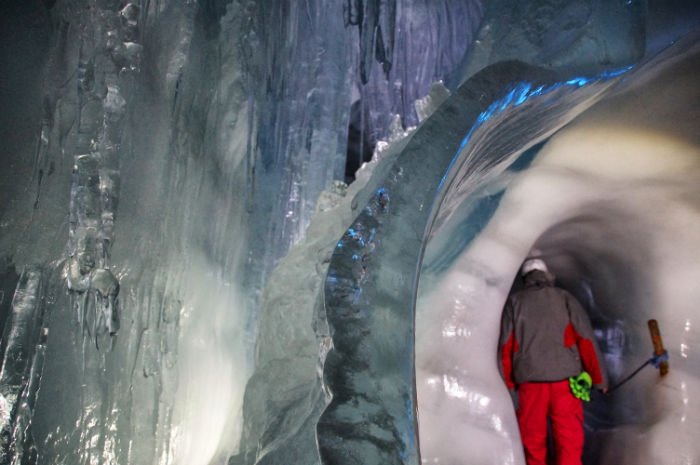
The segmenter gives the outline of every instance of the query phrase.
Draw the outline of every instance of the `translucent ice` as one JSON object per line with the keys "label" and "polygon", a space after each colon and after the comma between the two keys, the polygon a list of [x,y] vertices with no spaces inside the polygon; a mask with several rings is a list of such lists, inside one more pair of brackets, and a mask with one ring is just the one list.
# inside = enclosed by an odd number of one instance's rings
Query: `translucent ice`
{"label": "translucent ice", "polygon": [[[527,167],[555,120],[569,121],[615,82],[613,78],[589,83],[578,75],[534,71],[530,83],[516,83],[528,67],[507,62],[459,92],[455,84],[513,52],[530,63],[567,66],[588,57],[607,72],[640,56],[639,23],[645,22],[640,2],[616,2],[606,18],[597,2],[546,1],[538,9],[513,1],[310,1],[31,0],[6,3],[16,16],[2,16],[0,50],[0,128],[4,148],[0,178],[0,309],[8,355],[3,360],[1,409],[3,441],[14,433],[17,440],[4,450],[16,461],[31,461],[35,446],[42,463],[200,465],[230,463],[331,463],[341,456],[357,462],[417,461],[416,410],[413,400],[410,318],[416,250],[426,239],[424,225],[410,223],[428,212],[437,187],[452,182],[443,175],[480,113],[485,116],[467,142],[490,156],[476,157],[480,182],[458,182],[445,201],[421,279],[427,294],[448,282],[472,235],[493,215],[516,171]],[[359,344],[357,351],[370,357],[344,365],[337,355],[364,336],[336,319],[327,326],[323,290],[326,269],[341,238],[347,263],[334,271],[353,292],[326,296],[358,302],[361,309],[339,317],[376,322],[367,338],[380,346]],[[516,440],[509,432],[506,401],[480,392],[450,373],[429,386],[471,405],[475,430],[483,426],[501,434],[494,444]],[[334,181],[343,178],[349,127],[355,123],[376,148],[374,161],[358,171],[350,187]],[[431,455],[444,423],[434,427],[427,406],[443,402],[443,394],[418,398],[424,453]],[[611,363],[627,368],[626,325],[605,326]],[[582,295],[602,310],[609,300],[593,278],[584,281]],[[695,340],[692,317],[683,323],[680,355],[692,360]],[[361,385],[371,387],[369,396],[357,396],[361,418],[342,397]],[[665,422],[642,421],[634,424],[658,432],[658,442],[676,419]],[[679,388],[690,406],[696,389],[689,376]],[[392,216],[405,241],[383,231],[383,222]],[[401,285],[400,310],[380,314]],[[417,352],[417,370],[436,370],[422,349]],[[559,264],[562,279],[572,283],[580,268]],[[615,281],[633,301],[640,274],[631,283]],[[594,412],[596,435],[613,418]],[[455,322],[444,333],[459,338],[470,332]],[[404,149],[416,172],[395,164]],[[546,237],[570,244],[567,227]],[[607,262],[615,276],[625,271],[622,258]],[[633,418],[634,404],[620,404],[620,418]],[[538,94],[553,99],[546,109],[532,104]],[[520,150],[525,152],[505,175],[497,175]],[[622,223],[586,222],[588,230],[605,223],[613,231]],[[383,247],[397,258],[379,265]],[[496,451],[515,459],[515,449],[504,447]],[[359,213],[364,217],[350,232],[347,227]],[[612,453],[603,439],[599,455]],[[484,373],[483,383],[495,382],[494,374]],[[542,250],[559,250],[546,240]],[[436,102],[445,106],[430,118]],[[516,124],[528,116],[533,126]],[[282,259],[295,242],[302,245]],[[491,305],[504,294],[498,287]],[[479,27],[477,48],[470,47]]]}
{"label": "translucent ice", "polygon": [[19,278],[11,305],[10,313],[5,324],[0,351],[2,358],[0,362],[0,460],[4,463],[37,463],[37,450],[31,424],[40,383],[44,360],[48,332],[45,305],[42,301],[42,270],[36,267],[30,267]]}

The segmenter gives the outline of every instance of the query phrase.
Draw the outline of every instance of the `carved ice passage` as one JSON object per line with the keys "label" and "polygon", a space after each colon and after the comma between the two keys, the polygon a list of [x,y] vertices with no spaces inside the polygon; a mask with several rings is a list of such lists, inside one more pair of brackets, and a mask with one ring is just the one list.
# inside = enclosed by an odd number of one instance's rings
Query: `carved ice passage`
{"label": "carved ice passage", "polygon": [[[416,374],[422,459],[427,463],[523,463],[511,405],[492,359],[502,307],[522,261],[533,249],[550,262],[562,285],[573,291],[589,310],[605,352],[606,364],[613,382],[623,379],[651,354],[652,346],[646,325],[648,318],[658,318],[671,353],[673,372],[661,380],[657,370],[648,369],[609,396],[598,395],[586,410],[586,448],[583,463],[698,463],[700,450],[692,438],[700,423],[692,392],[699,388],[697,311],[698,289],[692,283],[700,271],[698,245],[700,238],[697,197],[700,162],[696,124],[698,108],[681,96],[691,87],[698,96],[692,76],[699,68],[697,47],[679,62],[651,63],[632,71],[618,87],[535,150],[530,166],[519,172],[519,160],[488,173],[488,179],[458,178],[448,192],[447,219],[431,241],[421,276],[424,285],[419,297],[416,321]],[[536,131],[540,123],[512,114],[494,118],[493,125],[507,126],[507,132]],[[501,135],[502,128],[481,141],[473,141],[472,151],[489,150],[509,135]]]}
{"label": "carved ice passage", "polygon": [[[318,425],[321,454],[330,463],[410,463],[419,453],[423,463],[524,463],[511,402],[497,369],[495,357],[501,310],[522,261],[531,251],[546,258],[561,281],[589,308],[614,383],[650,356],[652,348],[646,324],[649,317],[660,320],[673,362],[672,374],[662,379],[651,369],[608,397],[599,396],[587,409],[585,463],[697,463],[700,451],[692,439],[700,421],[691,394],[698,386],[696,307],[699,292],[692,283],[700,271],[697,201],[700,154],[696,127],[697,107],[686,95],[699,95],[692,76],[698,69],[698,46],[687,44],[632,71],[604,74],[595,79],[562,79],[553,83],[535,70],[509,63],[488,67],[457,91],[415,134],[385,177],[378,181],[376,195],[342,238],[331,261],[326,287],[326,306],[334,345],[326,360],[326,381],[334,396]],[[459,149],[454,159],[442,158],[449,172],[421,158],[427,151],[437,161],[453,133],[444,119],[477,120],[466,138],[449,142]],[[504,74],[509,83],[490,107],[470,115],[468,108],[477,102],[472,86],[487,94]],[[414,328],[410,309],[424,242],[429,240],[420,272],[420,288]],[[440,147],[426,143],[438,127]],[[436,203],[430,205],[437,185]]]}

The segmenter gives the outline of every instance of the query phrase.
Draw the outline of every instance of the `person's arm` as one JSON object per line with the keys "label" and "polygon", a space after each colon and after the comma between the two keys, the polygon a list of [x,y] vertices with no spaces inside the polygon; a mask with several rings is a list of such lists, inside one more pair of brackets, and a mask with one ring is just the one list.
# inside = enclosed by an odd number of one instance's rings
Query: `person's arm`
{"label": "person's arm", "polygon": [[602,390],[603,392],[607,391],[608,383],[607,375],[603,361],[602,355],[599,348],[588,316],[583,308],[577,300],[571,295],[567,293],[567,307],[569,308],[572,327],[572,331],[567,335],[577,346],[585,371],[590,374],[594,388]]}
{"label": "person's arm", "polygon": [[501,327],[498,350],[498,356],[499,368],[509,390],[515,389],[515,384],[512,371],[513,354],[518,350],[518,346],[514,331],[513,318],[513,311],[511,299],[509,297],[504,309],[501,321]]}

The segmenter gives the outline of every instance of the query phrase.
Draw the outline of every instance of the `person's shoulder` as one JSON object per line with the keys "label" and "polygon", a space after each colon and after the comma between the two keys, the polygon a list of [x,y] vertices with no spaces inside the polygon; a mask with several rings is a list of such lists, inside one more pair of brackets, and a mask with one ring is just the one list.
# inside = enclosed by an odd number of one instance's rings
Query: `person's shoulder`
{"label": "person's shoulder", "polygon": [[557,286],[553,286],[553,288],[556,292],[565,297],[569,299],[577,300],[575,296],[571,292],[566,289]]}
{"label": "person's shoulder", "polygon": [[516,302],[524,299],[528,299],[537,289],[530,287],[526,287],[514,292],[509,296],[508,300],[512,302]]}
{"label": "person's shoulder", "polygon": [[556,285],[552,285],[551,287],[554,291],[563,295],[571,296],[572,294],[567,290],[563,288]]}
{"label": "person's shoulder", "polygon": [[581,304],[577,297],[571,292],[563,288],[557,287],[555,288],[560,297],[568,303],[574,305],[569,305],[570,307],[575,308],[581,307]]}
{"label": "person's shoulder", "polygon": [[550,295],[554,295],[562,299],[567,300],[573,297],[568,291],[560,287],[554,285],[546,287],[547,291]]}

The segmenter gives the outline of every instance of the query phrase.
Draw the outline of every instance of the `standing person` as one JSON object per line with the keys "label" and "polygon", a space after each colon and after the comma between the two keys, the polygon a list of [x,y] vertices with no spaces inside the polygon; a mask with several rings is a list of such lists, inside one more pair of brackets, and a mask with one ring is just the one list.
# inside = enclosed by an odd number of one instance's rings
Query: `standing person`
{"label": "standing person", "polygon": [[[499,346],[499,365],[507,385],[512,394],[517,394],[518,406],[516,413],[526,458],[527,465],[545,465],[547,452],[547,418],[551,421],[557,465],[580,465],[584,442],[582,398],[589,400],[590,385],[605,392],[607,388],[607,377],[588,316],[577,300],[569,292],[554,286],[555,279],[542,259],[527,259],[520,270],[525,282],[525,288],[511,295],[508,299],[503,313]],[[587,379],[589,384],[581,391],[579,383]]]}

